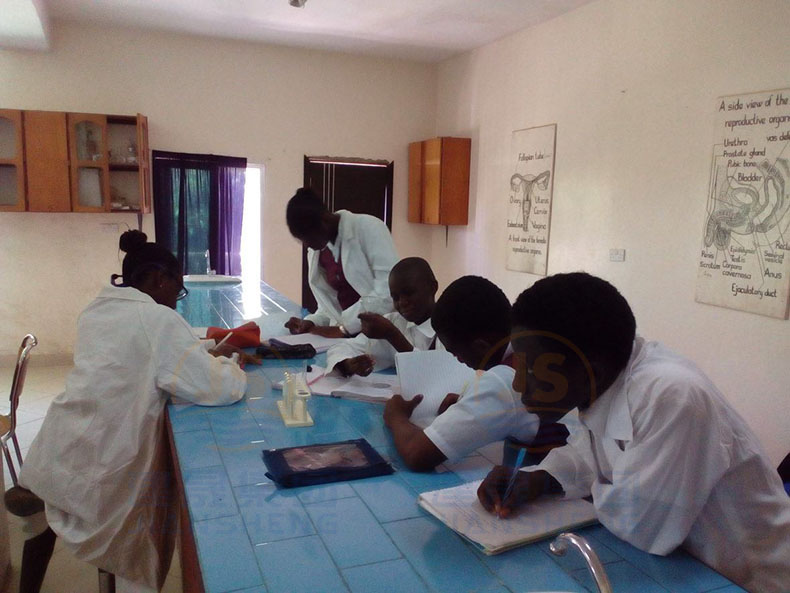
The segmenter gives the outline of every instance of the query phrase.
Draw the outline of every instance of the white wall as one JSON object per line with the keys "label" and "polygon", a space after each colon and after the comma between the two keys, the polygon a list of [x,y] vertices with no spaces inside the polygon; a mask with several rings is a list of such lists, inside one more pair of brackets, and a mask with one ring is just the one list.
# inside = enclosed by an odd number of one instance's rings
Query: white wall
{"label": "white wall", "polygon": [[[266,167],[262,227],[263,279],[296,300],[300,300],[301,250],[284,225],[285,203],[302,183],[303,155],[317,154],[395,160],[393,234],[402,256],[426,252],[429,239],[428,229],[406,223],[407,143],[432,135],[435,122],[435,66],[415,63],[131,30],[98,28],[55,22],[51,52],[0,51],[0,107],[9,108],[148,115],[150,127],[150,146],[154,149],[243,156]],[[72,352],[76,317],[114,272],[120,272],[116,234],[103,231],[100,223],[109,221],[137,225],[135,215],[0,213],[0,360],[10,358],[25,332],[35,332],[40,340],[37,358]],[[153,216],[147,216],[143,228],[153,237]]]}
{"label": "white wall", "polygon": [[[694,303],[694,292],[711,161],[715,97],[722,95],[790,87],[789,3],[784,0],[598,0],[562,17],[441,64],[439,74],[438,135],[470,135],[473,139],[470,225],[450,231],[449,247],[445,247],[444,229],[433,231],[432,261],[443,285],[464,272],[485,275],[503,287],[512,299],[539,277],[505,270],[505,223],[508,194],[510,137],[513,130],[551,123],[558,125],[553,208],[548,273],[581,270],[605,277],[621,289],[635,311],[640,332],[692,357],[718,384],[759,435],[776,463],[790,450],[790,364],[790,322]],[[609,263],[608,251],[612,247],[627,249],[626,263]]]}

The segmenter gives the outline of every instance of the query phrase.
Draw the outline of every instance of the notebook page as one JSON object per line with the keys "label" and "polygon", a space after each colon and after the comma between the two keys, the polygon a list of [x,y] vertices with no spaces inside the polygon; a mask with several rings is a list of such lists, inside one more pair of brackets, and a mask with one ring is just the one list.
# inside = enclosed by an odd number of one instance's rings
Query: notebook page
{"label": "notebook page", "polygon": [[568,500],[551,497],[541,498],[523,506],[515,517],[501,519],[483,509],[477,497],[477,490],[481,482],[477,481],[451,488],[423,493],[418,500],[420,505],[445,523],[452,529],[481,546],[486,553],[492,554],[554,535],[571,528],[596,522],[595,507],[590,503],[582,499]]}
{"label": "notebook page", "polygon": [[356,375],[349,377],[344,377],[336,372],[325,375],[310,385],[311,392],[316,395],[329,395],[367,401],[377,401],[384,402],[400,389],[397,375],[372,373],[366,377]]}
{"label": "notebook page", "polygon": [[309,344],[313,346],[317,353],[325,352],[333,345],[348,338],[327,338],[313,334],[307,333],[302,334],[291,334],[270,338],[270,342],[277,342],[290,345]]}
{"label": "notebook page", "polygon": [[420,394],[424,396],[423,401],[415,408],[410,421],[424,429],[436,418],[438,407],[449,393],[463,394],[465,390],[473,388],[476,372],[466,365],[460,362],[449,352],[441,350],[431,350],[429,351],[416,351],[396,354],[396,366],[401,388],[401,393],[406,400],[410,399],[415,395]]}

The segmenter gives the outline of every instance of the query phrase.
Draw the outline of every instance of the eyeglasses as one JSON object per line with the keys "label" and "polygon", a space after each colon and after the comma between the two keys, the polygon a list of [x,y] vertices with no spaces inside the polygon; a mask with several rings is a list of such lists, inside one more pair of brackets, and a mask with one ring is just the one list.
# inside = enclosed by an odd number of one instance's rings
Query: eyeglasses
{"label": "eyeglasses", "polygon": [[182,283],[181,287],[176,297],[177,302],[178,301],[182,300],[188,296],[189,292],[187,288]]}

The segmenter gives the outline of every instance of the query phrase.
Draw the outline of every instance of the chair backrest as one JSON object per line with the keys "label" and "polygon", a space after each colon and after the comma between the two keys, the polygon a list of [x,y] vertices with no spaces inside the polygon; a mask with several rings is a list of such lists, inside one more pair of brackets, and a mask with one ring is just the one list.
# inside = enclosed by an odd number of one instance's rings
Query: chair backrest
{"label": "chair backrest", "polygon": [[23,464],[20,448],[15,434],[17,421],[16,417],[18,404],[25,380],[30,351],[37,345],[37,338],[31,334],[27,334],[23,339],[19,349],[14,375],[12,381],[10,393],[10,402],[8,430],[0,436],[0,441],[14,485],[17,485],[17,471],[9,451],[8,442],[13,442],[19,467]]}

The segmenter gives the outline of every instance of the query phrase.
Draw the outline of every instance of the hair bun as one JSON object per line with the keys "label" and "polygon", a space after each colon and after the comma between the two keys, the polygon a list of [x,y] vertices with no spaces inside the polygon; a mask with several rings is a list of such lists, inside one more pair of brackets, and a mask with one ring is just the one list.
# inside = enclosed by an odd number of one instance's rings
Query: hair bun
{"label": "hair bun", "polygon": [[147,235],[141,231],[134,229],[125,232],[120,236],[119,243],[119,248],[126,253],[131,253],[139,249],[147,243]]}

